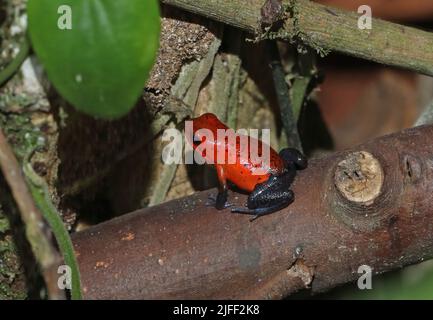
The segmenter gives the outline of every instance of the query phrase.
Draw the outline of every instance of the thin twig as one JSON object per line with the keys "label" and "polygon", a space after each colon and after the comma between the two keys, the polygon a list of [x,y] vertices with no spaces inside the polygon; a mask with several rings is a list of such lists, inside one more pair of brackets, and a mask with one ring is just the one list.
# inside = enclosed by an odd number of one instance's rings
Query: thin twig
{"label": "thin twig", "polygon": [[[385,64],[404,68],[428,75],[433,75],[433,34],[425,31],[377,19],[372,19],[372,29],[359,29],[358,24],[359,14],[326,6],[307,0],[286,0],[282,3],[292,11],[293,15],[286,20],[284,26],[276,32],[271,33],[264,38],[271,37],[286,41],[299,40],[315,49],[320,53],[330,50],[365,59]],[[250,0],[246,6],[244,0],[161,0],[161,2],[216,20],[252,33],[257,33],[260,28],[260,13],[264,0]]]}
{"label": "thin twig", "polygon": [[33,151],[23,160],[23,169],[28,181],[31,194],[37,206],[47,221],[56,239],[58,245],[63,256],[66,265],[70,267],[71,271],[71,297],[73,300],[77,300],[81,299],[81,289],[79,269],[72,243],[68,232],[64,224],[50,198],[50,195],[46,181],[35,172],[30,161]]}
{"label": "thin twig", "polygon": [[61,262],[61,258],[51,241],[51,235],[41,213],[38,209],[30,193],[21,170],[18,162],[1,129],[0,130],[0,164],[1,170],[10,188],[20,212],[22,221],[25,225],[25,229],[26,235],[36,259],[39,265],[47,287],[48,295],[49,299],[65,299],[64,292],[58,288],[57,281],[58,278],[57,269]]}
{"label": "thin twig", "polygon": [[289,146],[293,147],[299,150],[302,150],[302,146],[298,131],[296,118],[294,116],[288,85],[286,81],[285,74],[283,67],[281,64],[281,60],[276,41],[267,41],[267,46],[274,84],[279,106],[280,108],[281,118]]}

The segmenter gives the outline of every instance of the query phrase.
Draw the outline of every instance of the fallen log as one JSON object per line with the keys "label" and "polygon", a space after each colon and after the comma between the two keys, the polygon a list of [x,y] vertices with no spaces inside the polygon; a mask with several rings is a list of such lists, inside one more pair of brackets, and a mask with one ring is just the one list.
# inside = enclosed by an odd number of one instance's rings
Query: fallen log
{"label": "fallen log", "polygon": [[[249,222],[249,216],[230,213],[230,210],[218,211],[205,205],[209,194],[216,193],[211,190],[121,216],[73,235],[73,240],[80,267],[84,297],[90,299],[109,299],[174,298],[183,299],[206,298],[275,299],[287,296],[301,289],[310,288],[313,293],[328,290],[338,285],[356,280],[359,276],[358,269],[362,264],[371,267],[373,274],[389,271],[430,258],[433,254],[433,126],[422,126],[379,138],[350,150],[311,160],[308,168],[298,174],[293,186],[296,199],[293,204],[279,212]],[[246,196],[231,192],[228,200],[239,205],[245,204]]]}

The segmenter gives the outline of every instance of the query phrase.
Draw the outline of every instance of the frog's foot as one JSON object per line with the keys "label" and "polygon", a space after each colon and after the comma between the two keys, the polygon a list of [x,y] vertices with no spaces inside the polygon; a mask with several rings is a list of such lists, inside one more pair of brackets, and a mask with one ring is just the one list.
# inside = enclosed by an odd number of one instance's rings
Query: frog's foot
{"label": "frog's foot", "polygon": [[284,201],[268,207],[255,208],[253,209],[245,207],[235,207],[231,209],[232,214],[233,213],[237,213],[253,215],[253,217],[249,220],[252,221],[262,216],[270,214],[280,210],[288,206],[292,201]]}
{"label": "frog's foot", "polygon": [[207,206],[214,207],[218,210],[222,210],[230,207],[234,205],[230,203],[229,203],[226,198],[224,202],[223,200],[225,199],[219,199],[219,194],[215,195],[213,194],[209,194],[208,199],[208,201],[204,204]]}

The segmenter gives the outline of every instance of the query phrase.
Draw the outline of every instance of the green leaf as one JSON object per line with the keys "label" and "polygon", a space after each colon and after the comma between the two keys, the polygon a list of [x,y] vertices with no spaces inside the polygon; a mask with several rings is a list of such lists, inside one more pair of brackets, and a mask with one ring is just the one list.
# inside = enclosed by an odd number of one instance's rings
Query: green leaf
{"label": "green leaf", "polygon": [[29,32],[33,47],[44,67],[50,80],[62,96],[78,109],[93,116],[105,118],[118,118],[128,113],[139,97],[153,65],[158,47],[160,27],[159,4],[157,0],[29,0],[28,6]]}

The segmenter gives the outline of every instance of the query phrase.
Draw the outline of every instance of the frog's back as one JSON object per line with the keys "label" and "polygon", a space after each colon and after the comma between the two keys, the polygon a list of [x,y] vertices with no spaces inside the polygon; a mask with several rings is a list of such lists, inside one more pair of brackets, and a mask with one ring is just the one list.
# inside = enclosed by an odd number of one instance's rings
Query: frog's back
{"label": "frog's back", "polygon": [[[224,164],[224,169],[227,179],[233,183],[239,188],[248,192],[252,192],[257,184],[267,181],[271,174],[278,175],[282,173],[284,169],[284,163],[276,151],[264,144],[259,140],[254,142],[255,138],[249,137],[250,143],[257,143],[258,149],[257,155],[259,159],[252,159],[250,150],[249,149],[246,157],[241,154],[240,144],[237,143],[236,148],[236,164]],[[263,147],[269,147],[269,161],[262,161],[261,159]],[[226,159],[228,159],[228,155],[226,153]]]}
{"label": "frog's back", "polygon": [[[264,182],[268,179],[271,174],[277,175],[283,172],[284,168],[283,161],[276,151],[266,144],[252,137],[244,135],[237,135],[217,118],[214,114],[207,113],[193,119],[194,127],[194,134],[198,136],[198,140],[214,152],[203,154],[201,155],[212,163],[223,166],[226,179],[232,182],[239,188],[248,192],[252,192],[257,184]],[[200,129],[207,129],[211,131],[213,135],[213,139],[204,141],[197,131]],[[270,153],[269,161],[260,161],[264,147],[269,149]],[[224,129],[225,136],[218,136],[218,129]],[[252,154],[258,155],[258,159],[252,159]],[[256,152],[252,152],[252,146],[257,148]]]}

